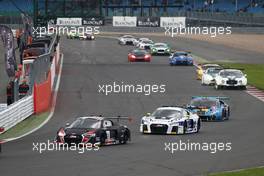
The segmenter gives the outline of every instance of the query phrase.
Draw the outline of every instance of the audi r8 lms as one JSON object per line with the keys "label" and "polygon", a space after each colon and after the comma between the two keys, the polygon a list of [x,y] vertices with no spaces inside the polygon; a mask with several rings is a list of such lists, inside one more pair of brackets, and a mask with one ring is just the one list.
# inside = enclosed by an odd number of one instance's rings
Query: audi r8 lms
{"label": "audi r8 lms", "polygon": [[150,47],[151,53],[153,55],[170,55],[171,53],[171,49],[169,45],[165,43],[156,43]]}
{"label": "audi r8 lms", "polygon": [[202,81],[202,85],[214,85],[215,83],[215,79],[216,75],[223,69],[217,68],[209,68],[203,73],[201,83]]}
{"label": "audi r8 lms", "polygon": [[137,49],[130,51],[128,54],[128,62],[150,62],[151,60],[151,56],[147,51],[138,49]]}
{"label": "audi r8 lms", "polygon": [[124,35],[119,38],[118,39],[118,43],[121,45],[133,45],[136,40],[137,42],[137,40],[134,36],[130,35]]}
{"label": "audi r8 lms", "polygon": [[[89,143],[90,144],[94,144],[98,143],[101,145],[119,144],[123,144],[127,143],[130,139],[130,130],[125,126],[118,123],[119,119],[123,119],[120,117],[105,117],[92,116],[88,117],[80,117],[78,118],[70,124],[67,124],[66,127],[63,127],[58,130],[56,138],[56,142],[63,144],[85,144]],[[117,122],[113,121],[117,119]]]}
{"label": "audi r8 lms", "polygon": [[193,64],[193,59],[192,55],[188,52],[180,51],[173,53],[172,54],[169,58],[169,63],[171,66],[176,65],[187,65],[192,66]]}
{"label": "audi r8 lms", "polygon": [[215,80],[215,88],[218,89],[224,88],[227,87],[236,87],[244,89],[246,89],[247,83],[247,75],[242,72],[241,70],[233,69],[226,69],[222,70],[216,75]]}
{"label": "audi r8 lms", "polygon": [[149,113],[141,119],[140,130],[143,134],[147,133],[158,134],[181,134],[194,133],[198,133],[200,129],[201,125],[201,121],[198,115],[193,113],[186,109],[179,107],[167,106],[169,107],[160,107],[155,110],[152,114]]}
{"label": "audi r8 lms", "polygon": [[141,41],[138,45],[137,44],[138,48],[148,50],[152,47],[150,46],[153,46],[154,42],[151,40],[147,40],[145,41]]}
{"label": "audi r8 lms", "polygon": [[216,64],[201,64],[203,65],[198,65],[196,72],[197,76],[197,79],[200,80],[201,80],[204,72],[209,68],[222,68],[220,65]]}
{"label": "audi r8 lms", "polygon": [[223,120],[228,120],[230,115],[230,109],[229,105],[224,102],[224,100],[228,100],[230,98],[224,97],[218,97],[198,96],[194,96],[191,101],[189,105],[187,105],[187,109],[188,109],[194,113],[195,113],[203,120],[209,121],[210,120],[222,121]]}

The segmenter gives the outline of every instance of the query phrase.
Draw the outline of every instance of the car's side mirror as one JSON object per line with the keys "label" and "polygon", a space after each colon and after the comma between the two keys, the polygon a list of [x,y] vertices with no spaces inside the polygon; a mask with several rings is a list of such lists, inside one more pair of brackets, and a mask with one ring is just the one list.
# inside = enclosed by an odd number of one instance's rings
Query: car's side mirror
{"label": "car's side mirror", "polygon": [[146,113],[146,116],[150,116],[152,114],[150,113]]}
{"label": "car's side mirror", "polygon": [[66,123],[66,127],[70,126],[70,123]]}

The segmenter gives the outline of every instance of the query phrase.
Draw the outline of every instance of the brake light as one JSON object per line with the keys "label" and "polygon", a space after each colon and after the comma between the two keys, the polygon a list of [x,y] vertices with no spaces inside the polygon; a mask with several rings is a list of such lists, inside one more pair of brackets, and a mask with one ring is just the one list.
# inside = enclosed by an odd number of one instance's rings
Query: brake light
{"label": "brake light", "polygon": [[61,128],[58,133],[58,136],[63,137],[66,135],[66,134],[63,128]]}

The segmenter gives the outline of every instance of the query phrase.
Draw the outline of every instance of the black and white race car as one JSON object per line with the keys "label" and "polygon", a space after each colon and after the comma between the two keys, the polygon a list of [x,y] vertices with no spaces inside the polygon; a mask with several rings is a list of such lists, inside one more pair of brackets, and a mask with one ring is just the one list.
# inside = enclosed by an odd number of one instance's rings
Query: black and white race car
{"label": "black and white race car", "polygon": [[124,35],[118,38],[118,43],[121,45],[133,45],[137,40],[134,36],[130,35]]}
{"label": "black and white race car", "polygon": [[130,119],[123,117],[108,117],[92,116],[87,117],[80,117],[78,118],[70,124],[66,124],[66,127],[62,127],[57,131],[57,135],[55,141],[61,144],[97,144],[101,145],[122,144],[126,144],[131,138],[130,134],[130,130],[125,126],[119,124],[119,120],[124,119]]}
{"label": "black and white race car", "polygon": [[141,119],[140,130],[143,134],[149,133],[156,134],[181,134],[194,133],[198,133],[200,129],[201,125],[201,121],[200,117],[196,114],[191,112],[185,108],[169,106],[164,106],[166,107],[160,107],[155,110],[152,114],[149,113]]}

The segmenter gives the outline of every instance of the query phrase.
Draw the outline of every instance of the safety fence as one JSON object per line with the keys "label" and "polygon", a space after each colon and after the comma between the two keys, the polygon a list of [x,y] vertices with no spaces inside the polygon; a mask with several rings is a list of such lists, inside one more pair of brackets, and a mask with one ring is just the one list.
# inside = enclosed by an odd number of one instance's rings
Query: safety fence
{"label": "safety fence", "polygon": [[29,75],[29,82],[31,91],[29,91],[29,94],[23,98],[8,106],[2,111],[0,113],[0,127],[5,129],[0,134],[5,132],[27,118],[33,114],[37,114],[49,110],[51,104],[54,88],[54,84],[56,81],[56,76],[59,71],[60,67],[60,53],[59,36],[54,35],[51,42],[48,53],[39,56],[30,62],[26,59],[23,63],[23,66],[30,68]]}

